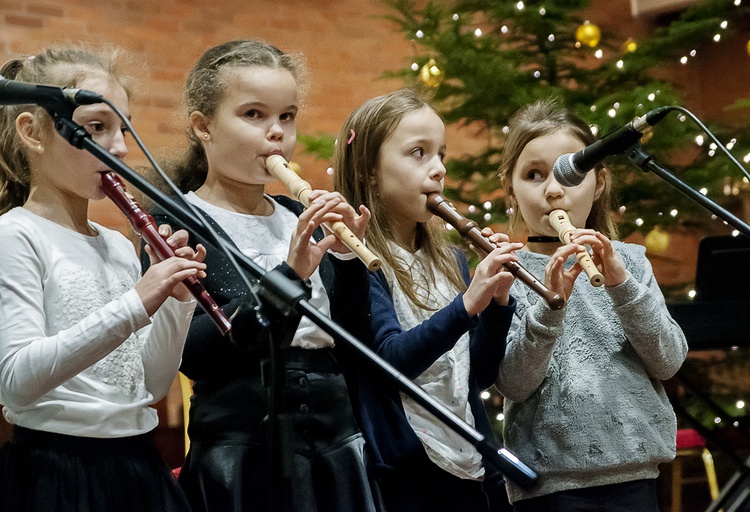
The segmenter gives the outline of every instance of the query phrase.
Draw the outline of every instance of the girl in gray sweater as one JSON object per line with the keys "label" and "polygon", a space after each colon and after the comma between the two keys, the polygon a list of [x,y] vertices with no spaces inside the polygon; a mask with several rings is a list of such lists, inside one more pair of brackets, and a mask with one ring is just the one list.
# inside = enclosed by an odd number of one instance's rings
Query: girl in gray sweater
{"label": "girl in gray sweater", "polygon": [[[671,460],[675,456],[676,419],[661,382],[675,375],[687,353],[685,336],[669,314],[643,247],[611,240],[618,235],[612,217],[610,172],[600,165],[576,187],[566,187],[557,182],[551,170],[558,155],[577,152],[596,140],[586,124],[552,101],[543,101],[522,109],[511,122],[501,173],[511,214],[510,234],[526,231],[527,245],[516,253],[521,264],[567,300],[565,308],[555,311],[526,287],[516,281],[512,293],[519,301],[496,384],[505,399],[504,441],[508,448],[540,474],[540,483],[530,492],[508,483],[508,493],[516,511],[540,511],[625,510],[658,511],[656,484],[659,463]],[[592,286],[574,256],[589,247],[605,281],[602,287]],[[567,246],[562,244],[549,220],[551,210],[565,209],[575,229]]]}

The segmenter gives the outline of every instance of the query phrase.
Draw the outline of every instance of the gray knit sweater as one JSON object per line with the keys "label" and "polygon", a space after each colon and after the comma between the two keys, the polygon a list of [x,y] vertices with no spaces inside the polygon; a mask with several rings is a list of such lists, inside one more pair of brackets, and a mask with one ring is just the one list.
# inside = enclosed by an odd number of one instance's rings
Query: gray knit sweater
{"label": "gray knit sweater", "polygon": [[[675,454],[676,418],[660,381],[673,377],[687,354],[687,342],[680,328],[670,316],[642,246],[612,242],[631,276],[616,287],[592,287],[584,273],[579,276],[566,307],[554,312],[532,291],[520,282],[514,283],[512,293],[519,303],[508,338],[506,355],[501,364],[497,386],[505,398],[504,438],[506,447],[541,475],[539,483],[530,493],[508,483],[510,502],[570,489],[611,484],[658,476],[658,464],[672,459]],[[550,256],[519,250],[520,263],[541,280]],[[572,255],[566,269],[576,261]]]}

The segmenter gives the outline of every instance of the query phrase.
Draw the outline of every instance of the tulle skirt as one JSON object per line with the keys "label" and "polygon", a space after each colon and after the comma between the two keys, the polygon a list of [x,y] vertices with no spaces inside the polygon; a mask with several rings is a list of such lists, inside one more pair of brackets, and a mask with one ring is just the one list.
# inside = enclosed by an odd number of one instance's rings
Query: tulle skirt
{"label": "tulle skirt", "polygon": [[15,426],[11,440],[0,449],[0,510],[20,512],[189,512],[190,508],[175,479],[155,448],[151,433],[125,438],[106,439],[98,438],[85,438],[31,430]]}

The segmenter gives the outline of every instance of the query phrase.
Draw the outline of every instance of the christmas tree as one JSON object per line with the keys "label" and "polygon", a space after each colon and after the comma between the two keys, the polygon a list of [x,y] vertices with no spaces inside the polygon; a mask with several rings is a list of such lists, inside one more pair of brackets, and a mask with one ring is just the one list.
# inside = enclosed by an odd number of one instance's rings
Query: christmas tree
{"label": "christmas tree", "polygon": [[[389,17],[408,40],[414,41],[415,56],[412,64],[387,76],[403,78],[406,85],[420,87],[431,93],[434,104],[448,124],[479,126],[487,143],[482,152],[448,160],[445,195],[481,226],[506,221],[506,207],[497,174],[506,124],[516,110],[538,99],[556,96],[603,135],[656,108],[683,104],[681,90],[668,73],[670,67],[687,64],[708,45],[731,38],[744,45],[739,36],[748,10],[739,0],[712,0],[700,2],[665,21],[648,37],[636,41],[626,35],[604,32],[581,16],[589,4],[586,0],[476,0],[438,1],[386,0],[394,13]],[[745,176],[704,132],[683,113],[672,112],[642,140],[643,149],[682,180],[729,210],[736,210],[738,189],[749,184]],[[647,233],[675,224],[697,226],[710,233],[724,228],[702,207],[654,175],[646,173],[624,158],[607,159],[616,180],[621,216],[619,224],[622,238],[637,230]],[[750,129],[714,123],[707,127],[739,161],[750,162]],[[490,389],[482,395],[499,437],[502,426],[502,398]],[[687,403],[687,408],[707,425],[716,426],[715,414],[698,404]],[[734,392],[725,392],[714,398],[740,404]],[[735,108],[747,108],[747,102],[738,101]]]}
{"label": "christmas tree", "polygon": [[[662,105],[682,105],[680,89],[662,71],[666,65],[689,62],[703,47],[723,38],[735,37],[748,10],[740,0],[709,0],[693,5],[653,32],[651,36],[636,41],[619,34],[604,33],[580,16],[589,3],[585,0],[482,0],[442,1],[386,0],[394,13],[389,17],[414,45],[416,55],[411,66],[388,74],[403,77],[407,85],[421,86],[432,93],[434,102],[447,123],[480,125],[489,135],[483,152],[447,161],[446,196],[471,207],[466,214],[483,215],[479,225],[506,220],[504,200],[496,176],[503,143],[503,130],[514,111],[538,99],[556,96],[603,135]],[[743,174],[686,115],[670,113],[643,142],[643,148],[661,164],[691,186],[728,208]],[[620,225],[622,237],[636,230],[649,233],[656,225],[666,226],[676,222],[708,224],[711,214],[658,178],[619,158],[607,161],[615,169],[622,215]],[[739,159],[750,160],[747,128],[713,124],[708,127]],[[737,102],[738,109],[748,105]]]}

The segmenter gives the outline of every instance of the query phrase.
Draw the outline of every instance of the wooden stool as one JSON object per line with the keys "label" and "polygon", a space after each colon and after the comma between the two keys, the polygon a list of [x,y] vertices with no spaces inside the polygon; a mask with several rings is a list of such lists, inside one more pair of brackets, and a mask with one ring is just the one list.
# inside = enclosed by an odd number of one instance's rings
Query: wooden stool
{"label": "wooden stool", "polygon": [[[672,465],[672,512],[681,512],[681,505],[682,487],[686,484],[707,481],[710,495],[712,500],[717,499],[719,494],[718,484],[712,455],[706,447],[705,439],[694,429],[678,429],[676,445],[677,449],[675,459]],[[706,473],[705,477],[698,477],[684,478],[682,474],[682,466],[684,458],[698,455],[702,458]]]}

